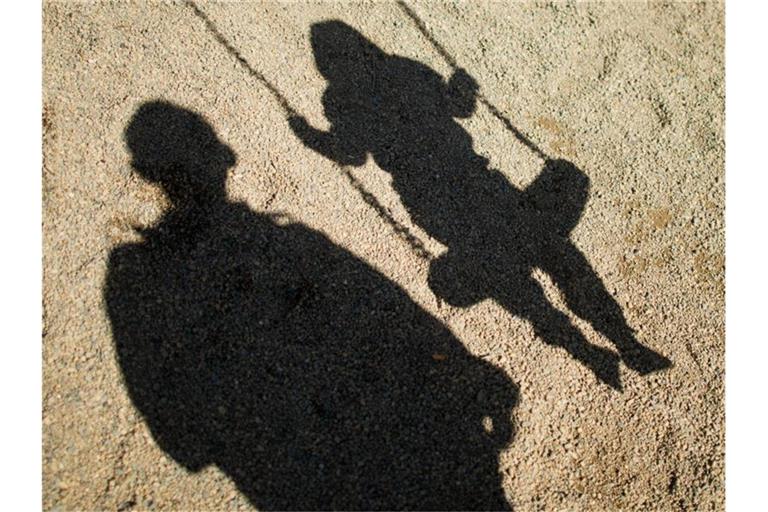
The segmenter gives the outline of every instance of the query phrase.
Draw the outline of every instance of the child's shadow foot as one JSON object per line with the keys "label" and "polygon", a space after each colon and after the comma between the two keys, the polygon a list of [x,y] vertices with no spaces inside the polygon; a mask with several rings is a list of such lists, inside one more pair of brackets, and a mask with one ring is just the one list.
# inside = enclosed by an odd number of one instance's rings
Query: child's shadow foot
{"label": "child's shadow foot", "polygon": [[619,372],[619,358],[613,351],[597,347],[593,347],[589,356],[589,366],[597,378],[618,391],[622,391],[623,387],[621,383]]}
{"label": "child's shadow foot", "polygon": [[637,372],[641,375],[645,375],[666,369],[672,366],[671,361],[662,355],[642,345],[639,344],[635,346],[621,351],[621,357],[624,363],[631,369]]}
{"label": "child's shadow foot", "polygon": [[569,351],[573,357],[589,368],[598,379],[618,391],[622,391],[623,387],[621,383],[619,371],[619,356],[613,351],[600,347],[589,344],[585,344],[580,346],[571,347]]}

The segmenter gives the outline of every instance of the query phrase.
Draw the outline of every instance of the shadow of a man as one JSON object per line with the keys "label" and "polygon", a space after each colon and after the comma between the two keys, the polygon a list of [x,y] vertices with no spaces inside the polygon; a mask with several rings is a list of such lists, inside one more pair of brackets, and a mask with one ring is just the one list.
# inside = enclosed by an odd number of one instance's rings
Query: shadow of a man
{"label": "shadow of a man", "polygon": [[275,215],[254,212],[245,204],[228,200],[225,188],[226,174],[237,158],[201,116],[172,104],[158,101],[144,104],[136,112],[124,134],[136,171],[145,179],[162,186],[172,206],[151,229],[142,230],[143,241],[119,246],[111,252],[104,292],[119,363],[129,395],[147,423],[158,446],[191,472],[215,463],[257,508],[271,509],[509,509],[498,470],[498,454],[512,439],[511,412],[517,401],[517,388],[499,369],[469,354],[453,334],[390,280],[318,232]]}
{"label": "shadow of a man", "polygon": [[[332,127],[326,132],[313,128],[301,117],[289,118],[290,126],[306,146],[343,165],[361,166],[370,152],[378,166],[392,176],[392,184],[414,222],[449,249],[431,265],[429,282],[435,295],[455,306],[466,307],[491,297],[511,313],[529,321],[538,336],[548,344],[561,347],[608,385],[620,390],[618,359],[642,375],[671,366],[670,360],[637,342],[620,309],[584,256],[568,237],[582,214],[590,183],[583,172],[565,160],[548,160],[537,179],[523,191],[516,188],[473,149],[471,137],[455,119],[471,116],[475,110],[477,83],[461,69],[447,81],[424,64],[384,52],[351,27],[337,20],[312,25],[311,40],[318,69],[329,83],[323,97],[324,112]],[[547,273],[561,289],[569,308],[612,342],[618,353],[590,344],[564,313],[550,304],[532,272],[535,267]]]}

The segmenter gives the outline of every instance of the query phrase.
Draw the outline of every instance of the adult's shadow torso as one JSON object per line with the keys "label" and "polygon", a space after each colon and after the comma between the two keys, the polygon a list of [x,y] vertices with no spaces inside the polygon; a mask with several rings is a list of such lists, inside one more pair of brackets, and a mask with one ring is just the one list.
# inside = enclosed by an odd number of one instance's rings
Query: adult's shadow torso
{"label": "adult's shadow torso", "polygon": [[[512,438],[511,412],[517,397],[516,387],[499,369],[471,355],[449,331],[389,279],[315,230],[250,210],[245,204],[218,199],[175,207],[144,235],[144,241],[117,247],[111,254],[105,292],[119,362],[130,396],[148,424],[156,441],[173,459],[194,472],[211,463],[219,466],[257,507],[267,509],[403,509],[508,509],[498,470],[498,453]],[[177,176],[166,176],[161,181],[165,187]]]}

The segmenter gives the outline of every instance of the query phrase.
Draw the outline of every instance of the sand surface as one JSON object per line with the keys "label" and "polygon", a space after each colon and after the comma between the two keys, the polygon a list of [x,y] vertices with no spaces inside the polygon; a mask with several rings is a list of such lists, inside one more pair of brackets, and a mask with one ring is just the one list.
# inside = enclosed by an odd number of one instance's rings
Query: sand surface
{"label": "sand surface", "polygon": [[[47,1],[43,8],[43,198],[44,274],[43,505],[46,510],[207,510],[263,508],[470,507],[527,510],[723,510],[724,503],[724,24],[722,3],[409,3],[413,17],[395,2],[204,3],[84,3]],[[196,136],[207,128],[237,159],[221,176],[227,195],[203,229],[171,217],[175,202],[134,170],[126,130],[143,104],[196,113]],[[615,359],[625,324],[639,343],[671,363],[668,368],[644,374]],[[453,104],[432,92],[449,90],[455,63],[478,85],[478,101]],[[345,68],[346,53],[325,40],[350,31],[364,38],[366,62]],[[169,127],[156,158],[205,153],[212,147],[174,139]],[[181,344],[167,362],[200,366],[195,372],[153,366],[159,357],[147,352],[173,338]],[[229,286],[243,276],[225,273],[246,260],[262,268],[234,295]],[[177,241],[179,225],[203,239],[200,254]],[[548,175],[542,159],[515,135],[516,129],[557,164]],[[236,339],[238,355],[226,358],[209,343]],[[589,344],[591,356],[556,346],[575,340]],[[349,120],[338,147],[322,138]],[[222,331],[198,348],[197,327],[208,336],[219,321]],[[226,286],[209,298],[206,278]],[[184,273],[197,263],[203,273]],[[178,298],[181,312],[167,309]]]}

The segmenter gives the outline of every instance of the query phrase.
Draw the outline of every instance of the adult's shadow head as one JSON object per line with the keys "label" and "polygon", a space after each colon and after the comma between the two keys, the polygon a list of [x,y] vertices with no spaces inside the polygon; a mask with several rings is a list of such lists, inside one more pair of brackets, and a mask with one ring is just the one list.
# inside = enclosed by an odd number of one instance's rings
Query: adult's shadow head
{"label": "adult's shadow head", "polygon": [[498,469],[498,454],[512,438],[511,413],[517,399],[517,388],[499,369],[471,355],[449,331],[388,278],[317,231],[226,199],[225,174],[236,157],[201,116],[167,102],[151,102],[139,107],[124,134],[138,174],[162,186],[171,200],[171,209],[151,228],[142,230],[143,241],[120,246],[112,250],[104,292],[118,359],[129,395],[149,427],[156,442],[172,458],[192,472],[214,463],[229,476],[256,507],[266,509],[508,509]]}

